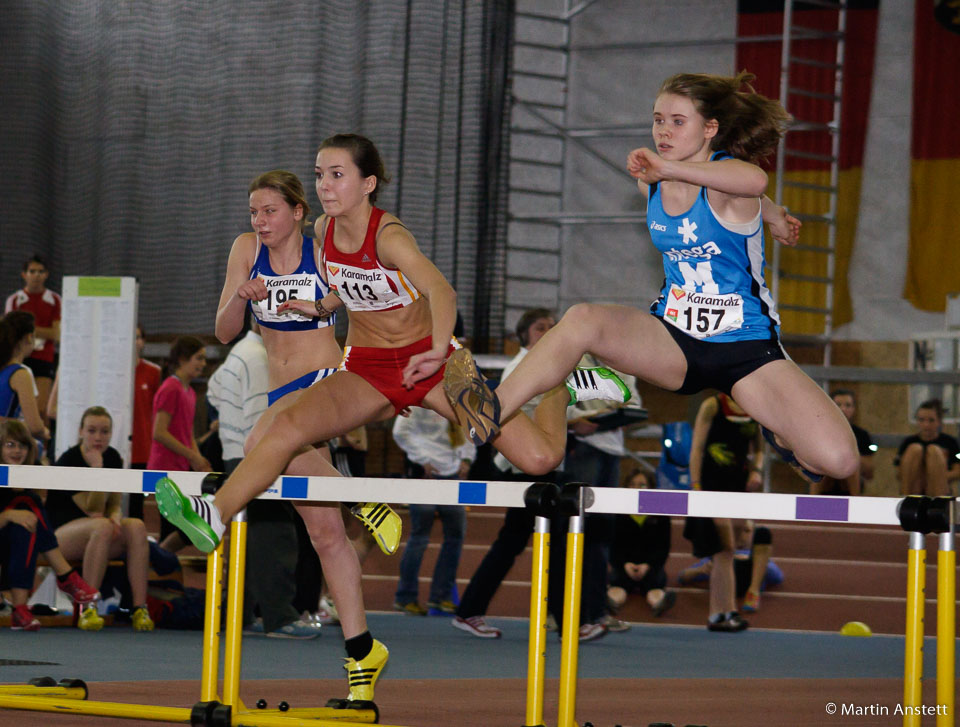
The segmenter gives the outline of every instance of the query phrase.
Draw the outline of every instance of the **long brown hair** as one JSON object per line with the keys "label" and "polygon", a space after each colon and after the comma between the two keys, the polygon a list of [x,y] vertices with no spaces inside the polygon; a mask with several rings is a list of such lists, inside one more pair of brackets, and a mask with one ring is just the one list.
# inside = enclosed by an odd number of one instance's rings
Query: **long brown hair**
{"label": "long brown hair", "polygon": [[774,152],[791,119],[779,102],[756,93],[750,84],[757,76],[744,70],[731,77],[708,74],[683,73],[672,76],[663,82],[658,94],[674,94],[689,98],[705,120],[717,120],[719,133],[710,141],[712,151],[724,150],[736,158],[756,163]]}

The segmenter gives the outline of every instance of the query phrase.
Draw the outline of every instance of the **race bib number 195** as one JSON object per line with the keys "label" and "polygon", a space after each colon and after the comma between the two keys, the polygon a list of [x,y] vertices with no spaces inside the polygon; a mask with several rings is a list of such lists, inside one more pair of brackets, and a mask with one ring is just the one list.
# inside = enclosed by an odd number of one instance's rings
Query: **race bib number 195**
{"label": "race bib number 195", "polygon": [[315,296],[316,281],[313,275],[307,274],[284,276],[261,276],[267,288],[267,298],[255,302],[260,320],[273,323],[295,321],[299,322],[313,320],[292,309],[281,314],[276,313],[277,307],[288,300],[296,299],[313,301]]}
{"label": "race bib number 195", "polygon": [[665,320],[695,338],[702,339],[739,329],[743,324],[743,298],[737,293],[723,294],[713,294],[690,292],[673,283],[668,294],[664,315]]}

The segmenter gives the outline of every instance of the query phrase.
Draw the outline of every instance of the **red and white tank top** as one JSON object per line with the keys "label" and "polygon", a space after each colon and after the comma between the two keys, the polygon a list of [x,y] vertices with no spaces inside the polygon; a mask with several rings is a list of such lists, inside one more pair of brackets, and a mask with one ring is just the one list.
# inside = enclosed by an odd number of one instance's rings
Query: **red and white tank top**
{"label": "red and white tank top", "polygon": [[385,311],[398,309],[408,306],[423,295],[396,269],[385,267],[378,258],[376,250],[376,237],[384,211],[374,207],[371,214],[363,243],[360,249],[353,253],[344,253],[337,249],[333,240],[334,235],[335,219],[330,218],[325,234],[322,255],[330,289],[337,294],[350,311]]}

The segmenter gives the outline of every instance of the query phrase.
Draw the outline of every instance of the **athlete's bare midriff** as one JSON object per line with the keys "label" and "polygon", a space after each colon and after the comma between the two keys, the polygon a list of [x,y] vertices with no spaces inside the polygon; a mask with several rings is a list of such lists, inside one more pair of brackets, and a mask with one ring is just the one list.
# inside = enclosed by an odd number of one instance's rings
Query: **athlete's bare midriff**
{"label": "athlete's bare midriff", "polygon": [[395,310],[383,311],[351,311],[349,329],[346,342],[347,346],[389,348],[397,348],[409,345],[432,334],[432,321],[429,303],[426,298],[421,298],[406,306]]}
{"label": "athlete's bare midriff", "polygon": [[342,354],[334,334],[334,328],[330,326],[325,328],[300,331],[284,331],[261,327],[261,333],[268,355],[268,373],[270,389],[275,389],[318,369],[338,367]]}

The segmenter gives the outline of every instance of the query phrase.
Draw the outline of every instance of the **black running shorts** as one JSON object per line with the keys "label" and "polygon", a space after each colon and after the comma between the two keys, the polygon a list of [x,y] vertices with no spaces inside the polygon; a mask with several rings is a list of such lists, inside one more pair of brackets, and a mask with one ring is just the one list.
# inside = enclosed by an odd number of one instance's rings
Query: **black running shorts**
{"label": "black running shorts", "polygon": [[687,371],[682,386],[675,392],[686,395],[694,394],[708,388],[713,388],[730,395],[733,385],[738,381],[771,361],[784,360],[786,356],[778,340],[774,339],[725,342],[710,342],[698,340],[659,318],[683,352],[687,365]]}

